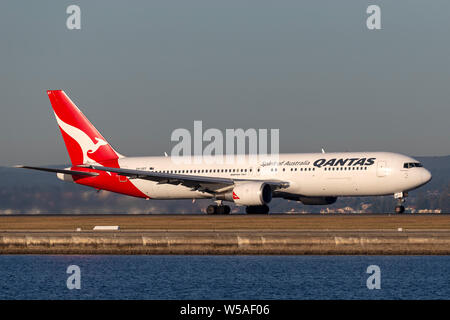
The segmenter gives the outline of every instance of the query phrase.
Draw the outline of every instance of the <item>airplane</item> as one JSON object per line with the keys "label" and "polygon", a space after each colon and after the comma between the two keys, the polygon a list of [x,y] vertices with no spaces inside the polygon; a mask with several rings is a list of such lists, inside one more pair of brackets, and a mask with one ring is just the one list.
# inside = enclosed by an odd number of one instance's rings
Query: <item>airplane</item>
{"label": "airplane", "polygon": [[222,202],[230,202],[240,206],[246,206],[246,214],[268,214],[271,198],[278,198],[299,201],[305,205],[329,205],[335,203],[338,197],[394,195],[397,202],[394,212],[402,214],[405,210],[404,203],[409,191],[418,188],[431,180],[431,173],[418,161],[406,155],[388,152],[353,152],[331,153],[306,153],[278,154],[278,161],[252,162],[247,154],[242,163],[227,163],[219,162],[210,164],[190,162],[182,163],[172,161],[170,157],[126,157],[115,150],[62,90],[48,90],[47,92],[72,164],[69,168],[61,169],[21,165],[15,167],[45,171],[55,173],[60,180],[72,182],[90,187],[145,199],[210,199],[214,202],[206,208],[206,214],[230,214],[230,207]]}

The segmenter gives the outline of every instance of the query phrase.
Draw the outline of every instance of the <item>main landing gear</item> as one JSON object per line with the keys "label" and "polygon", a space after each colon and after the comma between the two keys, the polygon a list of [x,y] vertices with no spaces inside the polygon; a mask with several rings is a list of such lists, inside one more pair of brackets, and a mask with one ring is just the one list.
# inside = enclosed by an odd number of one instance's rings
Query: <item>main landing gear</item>
{"label": "main landing gear", "polygon": [[217,205],[209,205],[206,210],[206,213],[210,215],[215,214],[223,215],[224,214],[230,214],[231,210],[229,206],[228,205],[224,205],[223,206],[222,201],[216,201]]}
{"label": "main landing gear", "polygon": [[404,205],[403,204],[405,203],[405,199],[408,195],[407,192],[399,192],[394,194],[394,198],[397,200],[397,205],[395,208],[395,213],[402,214],[400,213],[404,213],[405,209]]}
{"label": "main landing gear", "polygon": [[[223,205],[221,201],[216,201],[217,205],[209,205],[206,210],[207,215],[226,215],[230,214],[231,210],[229,206],[227,205]],[[269,212],[269,207],[266,205],[261,205],[259,206],[247,206],[246,209],[246,213],[249,214],[268,214]]]}

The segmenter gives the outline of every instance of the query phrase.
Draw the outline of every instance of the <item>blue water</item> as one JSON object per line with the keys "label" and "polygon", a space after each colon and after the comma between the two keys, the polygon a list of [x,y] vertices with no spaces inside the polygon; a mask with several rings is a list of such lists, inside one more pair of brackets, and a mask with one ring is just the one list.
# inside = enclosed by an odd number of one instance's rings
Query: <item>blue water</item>
{"label": "blue water", "polygon": [[[0,255],[0,299],[450,299],[450,256],[108,256]],[[366,272],[368,265],[379,265],[381,272],[381,289],[368,290],[365,282],[369,276]],[[68,290],[66,283],[67,279],[70,275],[66,272],[68,265],[78,265],[81,271],[81,289]]]}

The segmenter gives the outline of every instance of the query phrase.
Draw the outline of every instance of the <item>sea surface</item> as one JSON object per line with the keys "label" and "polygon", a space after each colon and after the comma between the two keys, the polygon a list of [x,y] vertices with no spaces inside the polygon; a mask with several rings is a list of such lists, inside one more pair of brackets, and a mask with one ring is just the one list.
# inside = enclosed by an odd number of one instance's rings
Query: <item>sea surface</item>
{"label": "sea surface", "polygon": [[[80,255],[0,255],[0,299],[450,299],[450,256],[162,256]],[[379,289],[367,289],[367,279],[372,276],[370,283],[375,283],[373,271],[367,274],[367,268],[372,265],[379,266]],[[75,286],[79,278],[80,289],[67,289],[68,277],[70,286]],[[70,270],[67,274],[68,266],[79,266],[79,273]]]}

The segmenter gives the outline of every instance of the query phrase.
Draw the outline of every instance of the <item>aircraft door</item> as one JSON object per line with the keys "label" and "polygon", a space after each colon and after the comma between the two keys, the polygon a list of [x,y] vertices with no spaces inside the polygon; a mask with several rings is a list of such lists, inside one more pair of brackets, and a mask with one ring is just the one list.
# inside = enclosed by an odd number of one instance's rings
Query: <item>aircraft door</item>
{"label": "aircraft door", "polygon": [[379,160],[377,164],[377,175],[378,177],[382,177],[386,176],[386,161]]}

